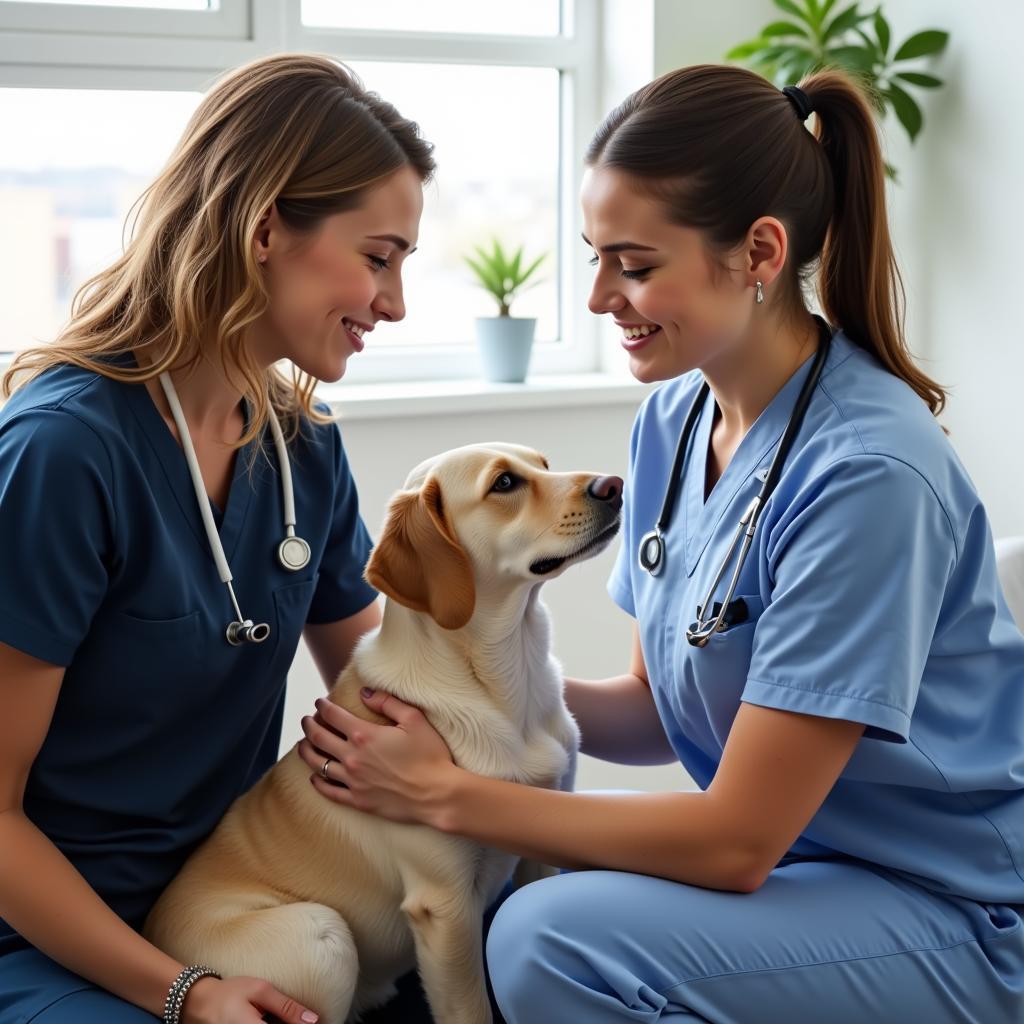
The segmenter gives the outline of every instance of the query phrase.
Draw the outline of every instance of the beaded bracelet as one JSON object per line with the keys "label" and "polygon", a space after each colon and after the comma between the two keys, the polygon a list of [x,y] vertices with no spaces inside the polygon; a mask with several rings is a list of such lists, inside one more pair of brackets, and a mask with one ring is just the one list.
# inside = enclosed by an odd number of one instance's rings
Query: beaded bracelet
{"label": "beaded bracelet", "polygon": [[170,988],[165,1001],[163,1020],[163,1024],[181,1024],[181,1014],[186,994],[195,982],[205,977],[213,977],[221,980],[221,975],[205,965],[196,964],[185,968],[176,978]]}

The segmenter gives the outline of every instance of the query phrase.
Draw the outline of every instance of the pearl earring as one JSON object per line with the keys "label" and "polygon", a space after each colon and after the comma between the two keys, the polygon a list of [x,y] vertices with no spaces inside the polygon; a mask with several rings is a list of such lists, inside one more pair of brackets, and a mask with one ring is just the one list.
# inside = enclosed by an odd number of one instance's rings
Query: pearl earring
{"label": "pearl earring", "polygon": [[755,300],[757,304],[763,304],[764,300],[763,288],[761,280],[756,280],[756,295]]}

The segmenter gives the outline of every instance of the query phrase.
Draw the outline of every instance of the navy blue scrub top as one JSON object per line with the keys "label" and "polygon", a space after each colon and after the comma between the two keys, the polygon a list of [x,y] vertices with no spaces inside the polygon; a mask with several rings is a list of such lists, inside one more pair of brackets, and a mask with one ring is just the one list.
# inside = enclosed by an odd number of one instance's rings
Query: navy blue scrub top
{"label": "navy blue scrub top", "polygon": [[[191,851],[210,833],[227,809],[277,758],[287,676],[304,624],[336,621],[361,611],[377,596],[361,577],[371,547],[337,426],[306,423],[290,449],[298,532],[312,547],[310,565],[296,574],[281,568],[275,552],[284,535],[282,497],[276,454],[269,440],[253,462],[250,446],[238,452],[227,505],[215,513],[243,615],[272,627],[264,644],[230,647],[224,634],[234,612],[211,555],[185,458],[144,385],[123,383],[74,367],[57,367],[24,386],[0,411],[0,613],[0,641],[66,670],[52,724],[29,777],[24,798],[25,814],[48,836],[115,912],[136,928]],[[0,954],[28,945],[0,919]]]}

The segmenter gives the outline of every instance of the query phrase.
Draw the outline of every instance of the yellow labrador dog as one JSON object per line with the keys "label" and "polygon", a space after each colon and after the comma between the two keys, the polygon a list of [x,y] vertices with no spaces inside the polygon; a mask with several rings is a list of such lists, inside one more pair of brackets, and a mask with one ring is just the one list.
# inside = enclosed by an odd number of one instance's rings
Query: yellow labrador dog
{"label": "yellow labrador dog", "polygon": [[[390,505],[383,532],[366,569],[367,580],[387,596],[382,627],[361,640],[329,698],[362,718],[379,720],[358,697],[361,686],[384,690],[423,709],[461,767],[486,776],[556,788],[575,752],[579,733],[563,702],[561,669],[551,653],[549,617],[538,597],[541,583],[605,547],[618,530],[622,479],[583,473],[553,473],[539,452],[493,442],[451,450],[416,467]],[[512,855],[422,826],[392,823],[325,800],[308,784],[309,771],[294,748],[237,802],[164,893],[145,924],[146,937],[184,963],[206,962],[224,975],[259,976],[318,1013],[323,1024],[342,1024],[391,996],[396,979],[417,964],[437,1024],[487,1024],[491,1021],[482,956],[481,916],[515,866]]]}

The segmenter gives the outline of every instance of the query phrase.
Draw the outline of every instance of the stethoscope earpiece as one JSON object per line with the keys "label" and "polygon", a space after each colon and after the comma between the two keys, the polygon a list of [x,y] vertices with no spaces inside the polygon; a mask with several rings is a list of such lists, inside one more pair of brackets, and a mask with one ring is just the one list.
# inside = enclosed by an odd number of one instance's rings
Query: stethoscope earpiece
{"label": "stethoscope earpiece", "polygon": [[[233,578],[213,518],[209,501],[188,428],[174,387],[168,372],[163,372],[159,377],[180,437],[210,548],[222,582],[226,584],[236,617],[226,628],[226,638],[231,645],[238,646],[244,643],[263,643],[271,634],[270,626],[265,623],[254,623],[242,615],[232,585]],[[300,571],[310,563],[311,548],[304,539],[295,535],[295,515],[293,487],[288,452],[277,417],[272,405],[268,405],[268,414],[281,474],[286,535],[277,548],[278,560],[282,567],[293,572]]]}

